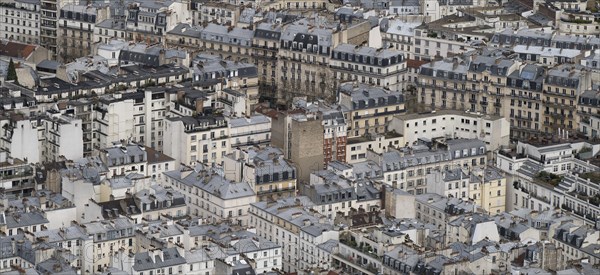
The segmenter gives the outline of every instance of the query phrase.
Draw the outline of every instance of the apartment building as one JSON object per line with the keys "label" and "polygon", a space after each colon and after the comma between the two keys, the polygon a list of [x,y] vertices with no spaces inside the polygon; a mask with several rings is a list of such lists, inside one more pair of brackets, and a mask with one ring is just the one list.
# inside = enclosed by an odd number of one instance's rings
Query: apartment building
{"label": "apartment building", "polygon": [[212,111],[213,99],[214,91],[212,90],[214,86],[208,83],[198,90],[189,85],[182,85],[181,89],[177,88],[175,99],[172,99],[169,103],[169,117],[182,116],[192,116],[196,114],[204,114]]}
{"label": "apartment building", "polygon": [[33,232],[42,231],[45,226],[49,223],[48,219],[45,217],[43,212],[39,211],[22,212],[20,211],[8,211],[2,213],[3,219],[2,223],[0,223],[0,232],[5,236],[10,236],[14,237],[22,234],[26,232],[28,233]]}
{"label": "apartment building", "polygon": [[236,148],[243,149],[259,146],[269,145],[271,141],[271,119],[264,115],[256,114],[251,116],[235,118],[226,117],[228,128],[229,126],[229,133],[230,145],[232,149]]}
{"label": "apartment building", "polygon": [[41,6],[40,1],[34,0],[17,0],[10,3],[3,3],[0,7],[0,14],[3,18],[0,22],[3,22],[3,27],[0,27],[0,38],[13,40],[29,44],[40,44],[40,25]]}
{"label": "apartment building", "polygon": [[127,27],[125,20],[118,19],[112,18],[102,20],[98,20],[95,25],[93,37],[94,39],[93,43],[100,44],[109,44],[112,39],[119,39],[124,40],[129,37]]}
{"label": "apartment building", "polygon": [[381,199],[379,189],[366,177],[356,180],[350,180],[334,169],[329,169],[313,172],[309,183],[304,183],[299,185],[299,193],[309,198],[313,203],[312,209],[332,220],[340,217],[349,215],[352,209],[369,212],[376,211],[381,208]]}
{"label": "apartment building", "polygon": [[95,106],[94,101],[83,98],[80,99],[68,101],[65,109],[60,112],[81,120],[81,125],[83,137],[83,150],[84,156],[90,156],[97,145],[96,139],[94,137],[96,130],[94,123],[95,119],[95,113],[94,108]]}
{"label": "apartment building", "polygon": [[88,235],[83,227],[76,225],[71,226],[66,226],[60,229],[42,230],[32,233],[32,237],[34,244],[38,245],[41,243],[46,243],[60,247],[72,254],[76,259],[73,263],[74,267],[84,270],[92,270],[93,261],[86,261],[84,256],[88,253],[86,249],[94,245],[92,236]]}
{"label": "apartment building", "polygon": [[580,118],[579,123],[579,132],[590,138],[597,138],[600,134],[600,109],[598,104],[600,97],[600,92],[593,90],[589,90],[582,93],[579,97],[578,107],[577,114]]}
{"label": "apartment building", "polygon": [[277,98],[288,98],[294,96],[307,96],[332,97],[334,85],[332,76],[330,72],[326,67],[329,63],[329,57],[334,47],[333,30],[322,28],[309,28],[307,22],[304,24],[299,23],[287,26],[281,36],[278,57],[279,58],[277,72],[278,87],[290,87],[290,95],[278,95]]}
{"label": "apartment building", "polygon": [[395,131],[403,136],[403,141],[408,144],[412,144],[420,139],[425,139],[434,140],[438,138],[460,138],[469,139],[478,138],[485,142],[488,151],[494,151],[509,144],[510,130],[509,122],[506,118],[495,115],[487,115],[470,112],[463,112],[456,110],[438,110],[426,113],[412,114],[403,114],[395,116],[390,122],[388,126],[388,131]]}
{"label": "apartment building", "polygon": [[474,1],[472,0],[454,1],[450,0],[428,0],[421,3],[422,8],[421,9],[422,13],[430,18],[431,21],[437,20],[444,17],[458,13],[462,9],[466,9],[479,7],[483,6],[483,3],[477,0]]}
{"label": "apartment building", "polygon": [[302,2],[298,1],[282,0],[277,1],[261,3],[261,7],[268,9],[275,9],[280,10],[284,9],[298,11],[308,11],[318,9],[323,9],[327,8],[329,3],[325,1],[321,0],[314,0]]}
{"label": "apartment building", "polygon": [[38,115],[33,117],[12,116],[0,119],[0,123],[3,127],[0,131],[0,147],[9,152],[12,157],[18,158],[30,163],[56,161],[62,158],[73,159],[78,159],[84,156],[84,145],[82,125],[82,120],[73,116],[65,115],[51,109],[45,114]]}
{"label": "apartment building", "polygon": [[308,103],[303,100],[298,100],[294,105],[297,110],[301,110],[309,116],[314,116],[321,120],[322,120],[323,130],[323,145],[324,167],[331,161],[345,161],[346,155],[347,133],[347,124],[342,111],[334,106],[330,106],[322,101]]}
{"label": "apartment building", "polygon": [[[509,182],[514,182],[507,189],[506,206],[507,210],[526,208],[533,210],[542,211],[546,209],[553,209],[564,205],[566,194],[577,187],[575,177],[567,177],[566,173],[580,174],[598,170],[597,166],[575,157],[576,153],[584,148],[591,149],[587,154],[591,154],[597,150],[597,146],[584,142],[571,141],[563,139],[554,139],[528,142],[519,142],[515,151],[503,152],[497,155],[496,166],[513,177]],[[576,198],[570,195],[571,200]]]}
{"label": "apartment building", "polygon": [[0,186],[4,189],[5,194],[9,194],[22,197],[29,196],[38,188],[34,178],[34,169],[27,163],[17,158],[10,157],[7,151],[0,151]]}
{"label": "apartment building", "polygon": [[385,87],[394,90],[403,90],[406,77],[406,61],[403,53],[394,49],[377,49],[369,47],[362,47],[344,43],[335,47],[332,51],[329,65],[333,72],[333,77],[341,82],[345,81],[363,83]]}
{"label": "apartment building", "polygon": [[188,213],[206,221],[210,223],[216,223],[220,221],[227,221],[241,226],[245,226],[249,225],[248,219],[249,215],[248,208],[250,204],[256,202],[256,194],[248,182],[244,181],[232,181],[218,174],[209,167],[202,164],[198,164],[194,167],[183,166],[181,170],[175,170],[164,173],[165,184],[182,193],[187,203]]}
{"label": "apartment building", "polygon": [[[119,64],[126,64],[133,63],[142,66],[148,66],[153,73],[158,73],[158,67],[165,65],[171,65],[177,68],[188,68],[191,62],[190,55],[184,51],[179,49],[168,49],[157,43],[153,44],[143,42],[127,44],[119,43],[119,39],[112,43],[116,47],[105,47],[104,49],[110,52],[110,56],[106,56],[106,52],[104,58],[111,59],[118,58]],[[166,78],[166,83],[175,82],[179,82],[179,78]],[[153,86],[159,83],[158,81],[154,81],[154,83],[150,82],[142,83],[142,85]]]}
{"label": "apartment building", "polygon": [[552,47],[566,49],[594,50],[599,48],[600,44],[600,39],[596,37],[587,37],[580,35],[564,33],[559,31],[537,29],[523,28],[518,30],[507,29],[498,32],[492,36],[489,44],[495,47],[505,47],[511,45],[524,45]]}
{"label": "apartment building", "polygon": [[405,146],[405,141],[403,136],[394,130],[393,130],[380,134],[370,134],[363,136],[348,139],[346,147],[346,159],[344,162],[352,164],[363,162],[367,160],[367,152],[370,151],[380,154],[388,150],[388,148],[394,148],[398,149]]}
{"label": "apartment building", "polygon": [[[430,61],[435,58],[446,58],[467,52],[476,48],[475,45],[488,36],[487,34],[470,31],[464,32],[458,31],[455,34],[456,29],[452,27],[453,23],[446,25],[450,19],[445,18],[438,21],[430,23],[429,26],[422,25],[415,27],[414,32],[413,44],[412,48],[413,58],[417,60],[421,60]],[[463,20],[453,17],[458,22]],[[446,32],[450,32],[446,37]],[[465,22],[464,25],[470,25]]]}
{"label": "apartment building", "polygon": [[399,15],[420,14],[421,4],[417,1],[390,1],[388,10],[390,14]]}
{"label": "apartment building", "polygon": [[206,1],[198,0],[200,1],[191,1],[190,10],[193,25],[201,25],[209,22],[229,26],[235,26],[239,19],[240,13],[244,8],[230,3]]}
{"label": "apartment building", "polygon": [[475,213],[480,211],[476,204],[468,200],[464,200],[457,197],[448,197],[433,193],[424,194],[415,196],[414,200],[415,218],[420,221],[436,226],[439,229],[445,231],[448,223],[461,215]]}
{"label": "apartment building", "polygon": [[[136,132],[135,122],[131,110],[134,110],[134,105],[135,101],[133,98],[129,99],[123,99],[119,93],[114,93],[116,94],[101,96],[99,99],[96,108],[94,109],[96,126],[97,131],[96,138],[96,143],[102,148],[109,147],[112,143],[130,139],[134,139],[134,134],[145,134],[144,125],[139,125]],[[141,122],[138,117],[138,123],[143,123],[143,119]]]}
{"label": "apartment building", "polygon": [[285,95],[278,95],[277,98],[290,99],[295,96],[303,96],[333,99],[336,91],[336,82],[331,70],[327,68],[334,48],[340,43],[351,43],[360,44],[367,40],[370,27],[368,22],[364,21],[341,29],[333,26],[322,27],[303,19],[288,25],[281,34],[278,56],[277,81],[279,87],[290,87]]}
{"label": "apartment building", "polygon": [[253,114],[259,100],[258,88],[258,78],[256,66],[250,63],[239,62],[226,60],[226,57],[206,54],[200,54],[193,61],[194,82],[205,83],[214,85],[220,82],[223,84],[214,86],[217,94],[215,107],[222,108],[228,113],[234,116],[241,116]]}
{"label": "apartment building", "polygon": [[293,162],[298,170],[298,179],[302,181],[309,181],[311,172],[323,169],[324,155],[324,127],[322,121],[318,115],[306,114],[302,112],[290,112],[288,113],[278,113],[272,120],[272,145],[283,149],[284,157]]}
{"label": "apartment building", "polygon": [[470,176],[466,170],[466,172],[459,168],[455,168],[447,171],[441,172],[436,171],[431,174],[427,176],[428,190],[433,193],[439,194],[444,196],[465,199],[471,198],[468,191],[475,188],[470,187]]}
{"label": "apartment building", "polygon": [[191,16],[188,8],[189,3],[181,1],[158,2],[142,1],[137,1],[127,6],[127,19],[126,24],[128,40],[140,41],[144,41],[149,44],[154,43],[162,43],[165,35],[174,28],[177,24],[191,21]]}
{"label": "apartment building", "polygon": [[544,117],[543,106],[540,101],[543,96],[543,84],[545,71],[543,67],[531,64],[527,64],[517,71],[512,72],[507,79],[507,86],[510,87],[510,96],[511,94],[509,114],[511,126],[511,135],[516,138],[525,138],[536,135],[544,128],[548,128],[542,125],[549,123],[541,120]]}
{"label": "apartment building", "polygon": [[346,83],[339,86],[338,95],[338,104],[342,107],[342,111],[346,119],[349,138],[375,133],[383,133],[387,131],[387,124],[396,115],[405,112],[405,105],[403,92],[365,84]]}
{"label": "apartment building", "polygon": [[592,83],[590,72],[580,65],[576,65],[564,64],[551,69],[546,74],[543,87],[544,93],[543,97],[544,109],[544,131],[547,133],[556,133],[560,128],[569,131],[575,131],[579,129],[578,120],[576,116],[579,97],[583,92],[591,88]]}
{"label": "apartment building", "polygon": [[182,163],[192,165],[196,162],[209,163],[209,161],[217,164],[221,164],[225,155],[231,151],[227,122],[224,117],[208,115],[206,116],[188,117],[174,117],[164,119],[165,131],[163,152]]}
{"label": "apartment building", "polygon": [[69,4],[61,7],[58,22],[58,31],[59,37],[57,42],[59,46],[58,57],[64,62],[69,62],[77,58],[92,54],[92,45],[95,41],[94,34],[95,25],[105,19],[110,18],[110,11],[108,6],[101,7],[97,7]]}
{"label": "apartment building", "polygon": [[311,173],[311,178],[310,183],[299,184],[299,193],[308,197],[315,205],[314,207],[316,211],[330,219],[334,219],[338,213],[346,215],[352,207],[358,208],[356,203],[357,195],[352,182],[339,176],[335,172],[327,170],[324,170]]}
{"label": "apartment building", "polygon": [[225,156],[223,165],[224,177],[229,180],[237,182],[243,181],[248,183],[255,193],[257,197],[257,201],[264,201],[275,200],[296,195],[297,175],[297,171],[293,164],[283,158],[283,152],[279,149],[272,147],[265,147],[263,148],[249,148],[245,150],[237,148],[232,153]]}
{"label": "apartment building", "polygon": [[[43,128],[44,124],[38,123],[36,119],[30,119],[14,116],[1,119],[2,127],[1,129],[2,133],[0,141],[3,150],[7,152],[14,158],[18,158],[30,163],[36,163],[40,161],[41,157],[38,133],[38,128]],[[34,144],[37,146],[32,146]]]}
{"label": "apartment building", "polygon": [[[148,249],[148,251],[141,251],[136,253],[126,254],[121,251],[117,251],[110,256],[111,267],[116,267],[128,274],[149,274],[172,273],[184,273],[187,268],[188,264],[185,257],[185,252],[181,253],[179,247],[172,247],[168,248],[160,248]],[[191,264],[204,264],[208,265],[209,261],[192,261]],[[200,260],[203,258],[194,258],[194,260]]]}
{"label": "apartment building", "polygon": [[518,54],[519,58],[523,60],[533,61],[541,65],[552,67],[555,65],[558,65],[567,63],[574,64],[572,63],[578,64],[581,60],[585,53],[579,50],[575,49],[564,49],[551,47],[533,46],[521,45],[517,45],[513,47],[514,52]]}
{"label": "apartment building", "polygon": [[598,186],[598,177],[600,174],[597,170],[578,174],[567,172],[559,186],[567,190],[561,190],[564,197],[562,201],[561,208],[565,209],[580,219],[584,220],[586,223],[594,225],[595,218],[600,214],[600,190]]}
{"label": "apartment building", "polygon": [[[46,142],[42,142],[40,150],[40,160],[44,162],[53,161],[57,161],[62,157],[69,159],[78,159],[83,157],[83,141],[82,120],[56,113],[51,115],[43,121],[44,126],[40,136]],[[32,144],[28,144],[24,146],[32,146]]]}
{"label": "apartment building", "polygon": [[40,7],[41,14],[40,15],[40,45],[47,49],[51,52],[53,59],[56,59],[58,52],[58,40],[59,15],[60,9],[65,5],[64,1],[60,0],[42,0]]}
{"label": "apartment building", "polygon": [[437,108],[446,108],[499,115],[509,119],[512,132],[510,136],[524,138],[533,136],[542,131],[552,132],[549,127],[551,122],[544,120],[543,84],[546,73],[545,69],[541,66],[533,64],[524,64],[499,55],[502,51],[493,50],[486,53],[465,59],[457,58],[424,64],[421,68],[417,86],[421,92],[420,101]]}
{"label": "apartment building", "polygon": [[249,209],[250,215],[250,225],[256,227],[256,232],[259,236],[282,246],[282,269],[286,272],[293,272],[299,269],[297,264],[304,253],[301,252],[303,242],[301,238],[301,230],[310,227],[319,227],[331,230],[332,226],[322,215],[308,211],[303,207],[313,205],[308,198],[301,196],[300,197],[280,199],[274,202],[258,202],[251,204]]}
{"label": "apartment building", "polygon": [[211,23],[200,25],[191,25],[187,23],[179,23],[175,26],[166,35],[166,44],[172,47],[183,47],[194,53],[203,53],[218,56],[223,59],[246,63],[253,61],[249,58],[252,53],[252,42],[254,34],[253,30]]}
{"label": "apartment building", "polygon": [[551,5],[545,5],[545,8],[549,9],[557,13],[557,17],[555,21],[557,26],[557,30],[562,33],[566,33],[578,36],[587,37],[596,37],[600,32],[600,28],[597,28],[597,24],[595,24],[595,17],[591,14],[585,13],[578,10],[562,10],[558,8]]}
{"label": "apartment building", "polygon": [[482,168],[478,167],[470,171],[465,171],[461,168],[451,169],[447,171],[435,171],[431,174],[427,176],[427,190],[434,193],[445,196],[469,200],[480,207],[489,214],[497,214],[505,211],[505,199],[507,191],[506,177],[502,171],[493,167],[488,167]]}
{"label": "apartment building", "polygon": [[475,213],[470,214],[464,214],[449,222],[446,227],[446,243],[449,244],[455,242],[459,242],[473,245],[485,239],[496,242],[501,241],[495,221],[485,214]]}
{"label": "apartment building", "polygon": [[[261,237],[256,234],[246,230],[238,230],[231,232],[235,234],[212,240],[215,244],[224,247],[231,247],[236,252],[227,252],[231,255],[237,255],[240,261],[248,261],[248,264],[255,270],[257,274],[263,273],[267,273],[273,270],[281,270],[282,260],[281,262],[282,256],[280,252],[282,247],[281,245],[278,245]],[[225,262],[230,262],[227,258]]]}
{"label": "apartment building", "polygon": [[148,146],[154,148],[159,151],[165,150],[164,145],[166,132],[164,119],[169,115],[168,107],[172,97],[171,94],[166,92],[164,88],[155,88],[149,87],[135,92],[121,93],[113,93],[109,95],[104,95],[99,98],[97,105],[95,109],[96,139],[95,143],[101,148],[110,146],[112,143],[127,140],[137,142]]}
{"label": "apartment building", "polygon": [[389,25],[383,34],[383,39],[384,45],[388,46],[404,53],[406,59],[413,59],[413,50],[415,31],[416,27],[417,27],[423,23],[417,19],[413,21],[409,19],[397,19],[389,21]]}
{"label": "apartment building", "polygon": [[600,231],[588,225],[579,225],[567,222],[559,226],[552,237],[551,241],[560,252],[557,258],[559,266],[566,266],[569,262],[578,261],[585,259],[591,264],[597,264],[600,260],[600,254],[597,249],[598,245],[598,238]]}
{"label": "apartment building", "polygon": [[255,26],[254,35],[252,42],[254,62],[257,66],[259,78],[259,83],[261,88],[260,95],[268,98],[273,101],[276,101],[277,79],[278,50],[280,45],[280,42],[281,35],[283,28],[282,24],[262,22]]}
{"label": "apartment building", "polygon": [[313,270],[316,268],[320,268],[328,270],[333,268],[333,254],[338,251],[339,241],[338,242],[339,232],[333,230],[332,226],[315,225],[307,227],[301,229],[300,234],[300,253],[298,265],[298,269],[303,270]]}
{"label": "apartment building", "polygon": [[113,146],[102,149],[98,155],[108,169],[107,178],[119,175],[126,175],[126,173],[137,172],[144,174],[147,170],[147,154],[144,147],[139,146],[135,144],[128,144],[114,143]]}
{"label": "apartment building", "polygon": [[105,221],[96,221],[80,225],[84,228],[86,234],[93,238],[93,245],[91,249],[89,247],[85,249],[83,256],[83,261],[88,261],[93,258],[93,263],[87,272],[102,272],[111,266],[111,256],[118,251],[126,251],[130,253],[139,249],[135,235],[135,224],[126,218],[120,218],[115,220]]}
{"label": "apartment building", "polygon": [[379,154],[369,152],[367,158],[376,163],[383,169],[383,181],[389,185],[412,194],[420,195],[428,192],[426,177],[434,171],[442,171],[457,167],[473,168],[486,165],[486,146],[483,141],[476,139],[454,139],[438,142],[417,143],[409,147],[400,148],[400,150],[390,149],[386,152]]}
{"label": "apartment building", "polygon": [[429,63],[421,66],[417,87],[420,94],[419,101],[436,108],[440,108],[460,110],[468,110],[475,112],[505,116],[505,111],[501,106],[506,106],[503,95],[505,94],[504,85],[508,85],[506,78],[517,69],[518,63],[501,55],[501,51],[484,52],[474,57],[462,59],[458,57]]}

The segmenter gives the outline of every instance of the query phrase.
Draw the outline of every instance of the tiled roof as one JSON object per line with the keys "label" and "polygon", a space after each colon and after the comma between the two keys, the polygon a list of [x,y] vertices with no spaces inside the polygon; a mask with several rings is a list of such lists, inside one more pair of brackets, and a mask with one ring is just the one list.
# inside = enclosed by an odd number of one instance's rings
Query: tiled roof
{"label": "tiled roof", "polygon": [[5,43],[0,42],[0,55],[2,55],[17,58],[27,58],[36,48],[36,46],[27,44],[23,44],[10,41]]}

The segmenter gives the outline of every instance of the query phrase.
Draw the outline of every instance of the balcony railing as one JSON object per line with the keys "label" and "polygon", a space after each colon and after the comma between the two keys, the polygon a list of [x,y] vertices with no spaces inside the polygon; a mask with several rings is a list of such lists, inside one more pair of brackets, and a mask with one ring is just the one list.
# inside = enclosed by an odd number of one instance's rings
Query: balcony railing
{"label": "balcony railing", "polygon": [[290,192],[295,192],[296,190],[296,189],[292,187],[287,187],[289,188],[275,188],[267,190],[257,191],[257,195],[268,194],[273,193]]}

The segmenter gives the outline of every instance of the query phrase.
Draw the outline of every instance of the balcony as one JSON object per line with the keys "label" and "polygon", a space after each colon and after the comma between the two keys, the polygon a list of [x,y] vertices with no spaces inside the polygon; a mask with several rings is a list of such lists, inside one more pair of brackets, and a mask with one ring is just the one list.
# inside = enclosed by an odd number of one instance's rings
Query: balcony
{"label": "balcony", "polygon": [[395,111],[382,112],[374,113],[366,115],[355,115],[354,114],[353,119],[357,119],[374,117],[391,115],[403,113],[405,111],[403,110],[393,110]]}
{"label": "balcony", "polygon": [[512,116],[512,117],[518,120],[525,120],[532,121],[533,119],[532,117],[528,117],[520,115],[516,115]]}
{"label": "balcony", "polygon": [[257,195],[271,194],[275,193],[292,192],[296,192],[296,189],[293,187],[289,187],[287,188],[275,188],[267,190],[257,191]]}
{"label": "balcony", "polygon": [[218,101],[228,106],[232,107],[233,105],[232,101],[229,100],[225,98],[218,98]]}
{"label": "balcony", "polygon": [[363,274],[375,275],[378,274],[378,269],[374,266],[371,264],[364,264],[360,262],[360,259],[356,259],[350,256],[348,256],[338,253],[333,254],[333,258],[343,264],[347,265]]}
{"label": "balcony", "polygon": [[484,106],[487,106],[488,104],[488,102],[486,101],[480,101],[480,104]]}
{"label": "balcony", "polygon": [[543,93],[546,94],[554,95],[564,97],[574,98],[576,97],[575,95],[567,94],[568,93],[555,92],[548,90],[543,90]]}

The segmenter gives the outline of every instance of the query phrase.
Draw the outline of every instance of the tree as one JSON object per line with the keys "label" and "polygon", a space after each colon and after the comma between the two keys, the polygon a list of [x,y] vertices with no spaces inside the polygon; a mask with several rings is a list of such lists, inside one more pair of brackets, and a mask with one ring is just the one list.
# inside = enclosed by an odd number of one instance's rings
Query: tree
{"label": "tree", "polygon": [[11,58],[9,62],[8,71],[7,73],[6,80],[11,81],[9,80],[14,80],[15,83],[18,84],[18,77],[16,72],[16,68],[12,58]]}

